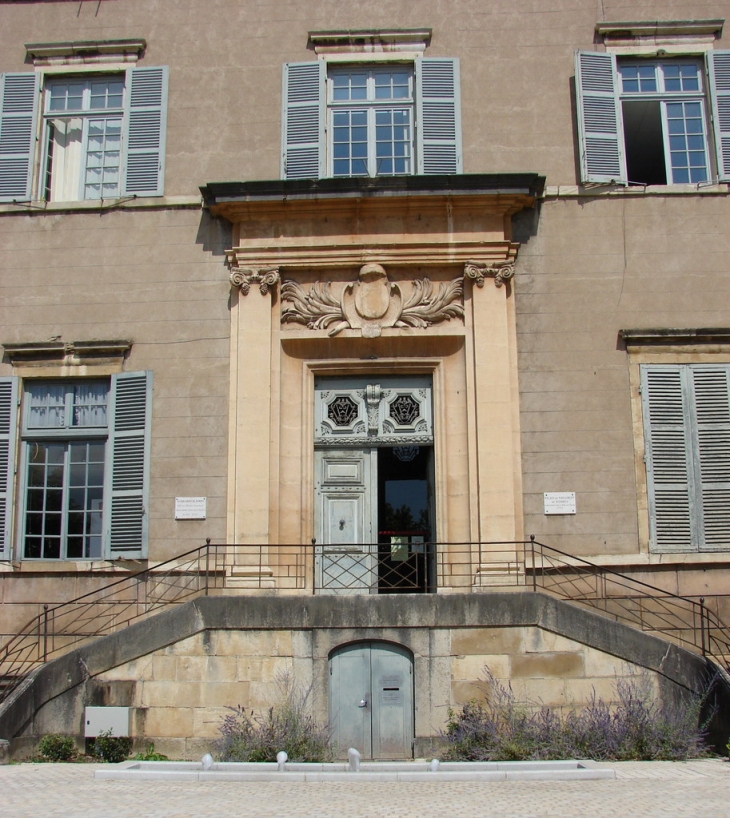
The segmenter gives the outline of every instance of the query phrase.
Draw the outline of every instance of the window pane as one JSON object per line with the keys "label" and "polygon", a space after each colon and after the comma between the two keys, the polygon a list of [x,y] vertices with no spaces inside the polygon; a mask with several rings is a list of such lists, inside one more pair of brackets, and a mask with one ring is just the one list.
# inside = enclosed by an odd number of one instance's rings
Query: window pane
{"label": "window pane", "polygon": [[410,172],[410,165],[408,159],[410,152],[410,136],[409,117],[410,111],[399,109],[381,109],[376,112],[376,158],[377,162],[376,175],[391,175]]}
{"label": "window pane", "polygon": [[122,104],[123,82],[116,80],[97,80],[91,82],[90,93],[90,108],[94,110],[103,109],[119,108]]}
{"label": "window pane", "polygon": [[639,66],[633,65],[625,65],[619,66],[619,72],[621,76],[622,90],[625,93],[649,93],[657,91],[656,74],[656,66],[651,64]]}
{"label": "window pane", "polygon": [[85,199],[101,198],[102,194],[107,197],[118,195],[119,188],[120,144],[121,120],[111,119],[107,120],[93,120],[89,125],[88,154],[87,152],[84,194]]}
{"label": "window pane", "polygon": [[49,91],[48,110],[53,111],[77,111],[83,109],[83,96],[86,83],[80,82],[67,82],[65,83],[53,83],[50,87]]}
{"label": "window pane", "polygon": [[[28,493],[25,518],[25,557],[30,558],[86,558],[101,556],[101,541],[105,442],[97,440],[75,440],[63,442],[28,441]],[[80,393],[87,401],[84,406],[97,406],[90,400],[106,400],[106,383],[90,381]]]}
{"label": "window pane", "polygon": [[105,382],[92,381],[75,384],[73,388],[73,425],[87,427],[107,427],[107,403],[108,387]]}
{"label": "window pane", "polygon": [[662,64],[662,70],[664,78],[664,89],[669,92],[696,91],[700,91],[700,79],[698,66],[693,64]]}
{"label": "window pane", "polygon": [[363,100],[367,99],[367,86],[368,72],[353,72],[345,74],[335,74],[333,77],[333,100],[337,101],[358,100]]}
{"label": "window pane", "polygon": [[375,99],[406,99],[410,98],[410,75],[406,72],[379,72],[375,74]]}
{"label": "window pane", "polygon": [[66,424],[65,415],[65,400],[66,390],[63,384],[30,384],[27,390],[30,401],[30,405],[27,424],[29,428],[47,428],[62,427]]}
{"label": "window pane", "polygon": [[703,122],[700,102],[672,102],[666,104],[667,125],[670,137],[670,160],[672,172],[672,181],[677,184],[705,182],[708,178],[708,172]]}
{"label": "window pane", "polygon": [[333,142],[335,149],[333,160],[333,176],[351,176],[368,175],[367,164],[368,149],[367,138],[367,112],[360,110],[354,111],[337,111],[333,113]]}

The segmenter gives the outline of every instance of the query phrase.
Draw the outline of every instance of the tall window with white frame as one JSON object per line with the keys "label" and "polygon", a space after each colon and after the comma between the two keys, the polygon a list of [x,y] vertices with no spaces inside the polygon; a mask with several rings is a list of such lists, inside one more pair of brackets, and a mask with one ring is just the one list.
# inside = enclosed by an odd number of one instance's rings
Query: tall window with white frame
{"label": "tall window with white frame", "polygon": [[72,382],[28,382],[25,388],[23,435],[26,486],[23,534],[23,554],[25,559],[89,559],[102,557],[102,526],[105,458],[108,430],[107,410],[109,386],[107,379]]}
{"label": "tall window with white frame", "polygon": [[630,183],[651,184],[674,184],[707,182],[710,177],[708,158],[708,137],[705,90],[703,86],[703,65],[697,60],[621,60],[618,65],[628,177]]}
{"label": "tall window with white frame", "polygon": [[414,76],[412,68],[407,66],[388,66],[372,67],[359,66],[331,69],[327,81],[328,93],[331,176],[379,176],[408,174],[413,173]]}
{"label": "tall window with white frame", "polygon": [[123,105],[125,86],[123,75],[116,76],[85,78],[68,78],[49,82],[46,87],[44,116],[46,135],[46,152],[44,166],[44,198],[49,201],[68,201],[117,197],[120,192],[120,173],[122,142]]}

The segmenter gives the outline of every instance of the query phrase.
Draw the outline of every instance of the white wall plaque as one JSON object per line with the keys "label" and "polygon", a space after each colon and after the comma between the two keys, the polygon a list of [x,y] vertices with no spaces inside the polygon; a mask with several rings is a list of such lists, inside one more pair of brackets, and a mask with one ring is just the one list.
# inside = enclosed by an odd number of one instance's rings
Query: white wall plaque
{"label": "white wall plaque", "polygon": [[576,505],[575,492],[544,492],[544,515],[576,514]]}
{"label": "white wall plaque", "polygon": [[175,497],[175,520],[194,519],[206,519],[207,509],[207,497]]}

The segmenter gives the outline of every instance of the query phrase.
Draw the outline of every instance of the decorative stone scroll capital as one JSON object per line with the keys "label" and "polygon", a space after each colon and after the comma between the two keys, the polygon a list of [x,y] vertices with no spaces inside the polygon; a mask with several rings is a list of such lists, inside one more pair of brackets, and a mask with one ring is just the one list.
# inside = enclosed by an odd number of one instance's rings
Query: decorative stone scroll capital
{"label": "decorative stone scroll capital", "polygon": [[479,288],[484,286],[485,277],[493,277],[495,285],[498,288],[502,286],[504,282],[512,278],[515,273],[515,259],[508,259],[510,260],[490,263],[475,261],[467,261],[464,268],[465,276],[473,280]]}
{"label": "decorative stone scroll capital", "polygon": [[280,281],[279,267],[246,268],[239,268],[231,268],[230,281],[233,286],[239,288],[241,292],[244,296],[248,295],[252,285],[257,284],[262,295],[267,295],[269,289],[275,287]]}

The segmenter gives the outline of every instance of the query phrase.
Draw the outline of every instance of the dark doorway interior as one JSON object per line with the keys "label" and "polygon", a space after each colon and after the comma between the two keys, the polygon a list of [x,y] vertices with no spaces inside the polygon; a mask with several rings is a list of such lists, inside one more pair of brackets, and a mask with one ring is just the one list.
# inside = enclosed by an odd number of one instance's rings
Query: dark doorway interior
{"label": "dark doorway interior", "polygon": [[432,460],[432,446],[405,446],[378,449],[378,593],[423,593],[433,591],[432,527],[431,486]]}

